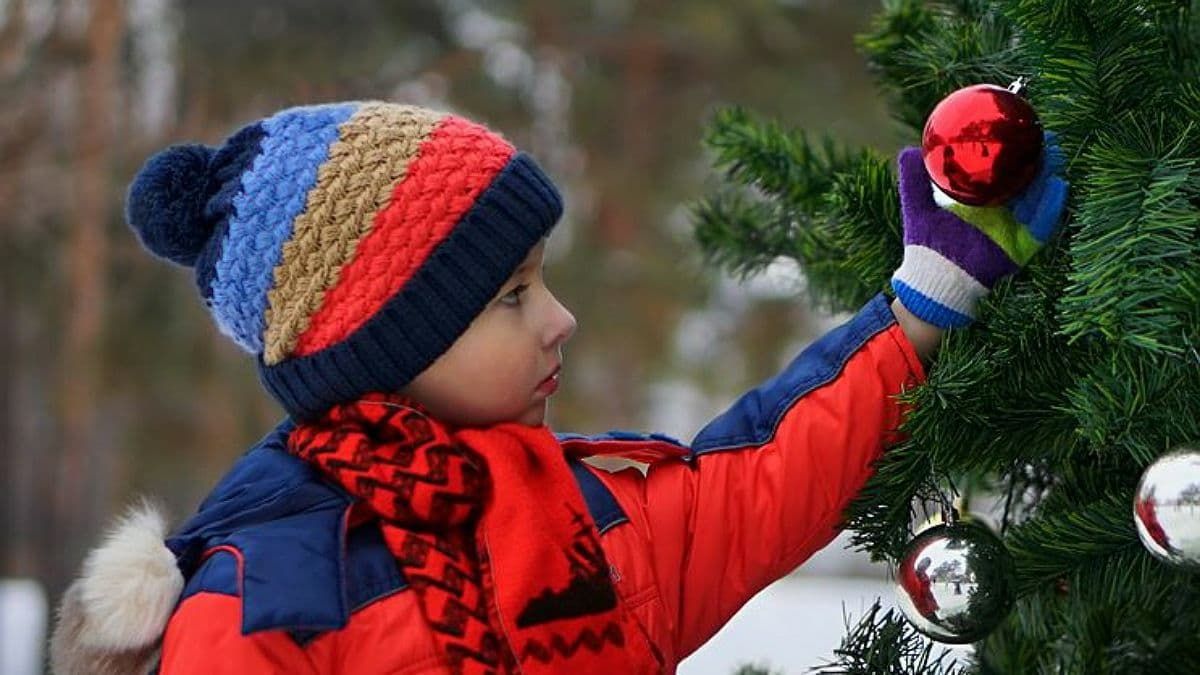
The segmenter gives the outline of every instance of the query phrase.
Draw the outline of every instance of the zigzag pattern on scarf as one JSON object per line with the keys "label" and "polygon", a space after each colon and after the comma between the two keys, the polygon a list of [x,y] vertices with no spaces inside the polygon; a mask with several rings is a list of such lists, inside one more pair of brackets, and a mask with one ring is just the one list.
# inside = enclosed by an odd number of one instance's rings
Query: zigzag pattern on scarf
{"label": "zigzag pattern on scarf", "polygon": [[456,670],[461,669],[463,662],[468,660],[475,661],[493,668],[498,668],[501,662],[502,654],[500,643],[494,634],[489,634],[484,637],[480,649],[473,650],[460,644],[451,644],[446,647],[447,655]]}
{"label": "zigzag pattern on scarf", "polygon": [[616,622],[610,622],[598,633],[590,628],[584,628],[570,644],[559,634],[554,634],[548,646],[535,639],[529,640],[522,649],[519,659],[524,662],[532,658],[543,663],[548,663],[558,657],[569,658],[582,648],[594,652],[600,652],[608,642],[617,647],[624,647],[625,638],[620,625]]}

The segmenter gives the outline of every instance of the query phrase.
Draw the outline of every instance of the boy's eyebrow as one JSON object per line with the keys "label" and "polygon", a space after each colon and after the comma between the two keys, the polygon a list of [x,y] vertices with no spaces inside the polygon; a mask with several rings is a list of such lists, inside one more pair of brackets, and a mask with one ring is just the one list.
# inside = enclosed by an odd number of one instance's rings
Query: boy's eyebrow
{"label": "boy's eyebrow", "polygon": [[522,274],[527,272],[534,267],[534,261],[530,259],[525,259],[514,271],[511,277],[515,277]]}
{"label": "boy's eyebrow", "polygon": [[510,279],[527,272],[534,266],[534,262],[531,252],[531,256],[526,258],[514,271],[510,278]]}

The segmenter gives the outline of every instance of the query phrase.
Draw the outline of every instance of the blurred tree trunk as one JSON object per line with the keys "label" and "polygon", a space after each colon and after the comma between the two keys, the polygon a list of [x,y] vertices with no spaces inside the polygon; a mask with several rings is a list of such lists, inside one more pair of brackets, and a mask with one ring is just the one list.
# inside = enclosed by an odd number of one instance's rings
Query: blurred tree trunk
{"label": "blurred tree trunk", "polygon": [[69,578],[78,559],[78,551],[91,538],[97,515],[107,511],[103,504],[97,504],[96,481],[102,477],[92,475],[92,470],[111,463],[97,461],[96,452],[103,445],[98,442],[96,423],[102,363],[101,337],[104,317],[107,257],[105,232],[110,211],[109,197],[114,102],[119,51],[124,24],[123,5],[120,0],[93,0],[86,30],[85,51],[76,118],[76,163],[73,168],[74,198],[71,204],[66,257],[69,275],[61,361],[62,375],[60,395],[62,431],[59,467],[54,505],[64,548],[56,558],[52,583]]}
{"label": "blurred tree trunk", "polygon": [[[237,396],[230,391],[230,372],[220,352],[227,339],[216,330],[210,330],[202,339],[200,346],[201,362],[207,364],[202,370],[196,387],[197,431],[192,448],[200,474],[215,480],[225,473],[232,458],[240,454],[244,434],[240,425],[244,412]],[[197,487],[203,495],[211,485],[202,482]]]}
{"label": "blurred tree trunk", "polygon": [[642,204],[630,202],[629,195],[645,195],[639,187],[643,181],[653,180],[662,143],[658,141],[663,122],[661,97],[667,93],[662,81],[663,47],[661,36],[646,27],[656,19],[658,2],[638,2],[631,23],[638,27],[630,33],[622,51],[621,73],[622,77],[621,96],[614,101],[611,119],[619,120],[614,146],[621,149],[620,153],[604,155],[603,162],[608,165],[605,175],[611,177],[608,189],[600,197],[599,224],[606,247],[617,250],[636,249],[639,224],[634,214],[646,212]]}
{"label": "blurred tree trunk", "polygon": [[[598,153],[596,157],[601,165],[601,184],[597,198],[597,223],[604,248],[610,251],[608,286],[625,305],[618,310],[625,315],[636,314],[646,289],[638,286],[639,270],[629,268],[645,262],[624,257],[631,251],[643,249],[650,240],[639,230],[655,226],[648,219],[659,215],[653,213],[654,197],[640,186],[654,182],[658,155],[661,150],[660,135],[665,120],[660,99],[669,92],[662,83],[663,43],[653,23],[659,18],[660,3],[654,0],[635,3],[630,21],[633,28],[621,52],[619,96],[611,102],[610,119],[618,121],[613,145],[619,152]],[[610,387],[617,395],[608,397],[610,409],[607,414],[624,426],[635,426],[642,416],[644,400],[630,393],[643,393],[644,366],[654,360],[661,346],[658,342],[647,343],[627,331],[618,329],[617,334],[608,336],[609,344],[626,344],[606,355],[612,362]]]}
{"label": "blurred tree trunk", "polygon": [[0,268],[0,307],[6,310],[0,326],[0,468],[0,476],[6,485],[0,497],[0,575],[28,576],[37,568],[37,505],[45,476],[39,474],[44,448],[30,442],[36,422],[30,412],[28,383],[45,371],[44,361],[30,349],[37,323],[35,312],[43,306],[41,292],[45,285],[28,268],[44,266],[28,256],[37,228],[29,226],[29,196],[25,182],[31,159],[47,146],[45,139],[49,125],[45,102],[45,87],[32,84],[37,78],[29,76],[36,68],[32,62],[25,3],[19,0],[9,3],[6,22],[0,30],[0,116],[6,123],[0,130],[0,249],[6,257]]}
{"label": "blurred tree trunk", "polygon": [[[6,308],[9,314],[0,324],[0,371],[3,375],[0,385],[0,475],[8,477],[17,473],[20,460],[15,451],[16,430],[13,421],[13,393],[17,379],[14,375],[16,339],[16,318],[14,308],[15,294],[12,290],[15,275],[10,264],[0,267],[0,308]],[[0,251],[13,251],[16,238],[12,215],[15,211],[13,200],[17,178],[24,154],[11,149],[19,137],[7,132],[0,139],[0,215]],[[12,491],[6,490],[0,499],[0,576],[12,574],[24,552],[15,515],[18,510],[20,485],[14,485]],[[24,10],[21,0],[10,2],[8,20],[0,30],[0,81],[6,85],[21,58],[23,48]],[[4,106],[3,112],[8,113],[8,106]]]}
{"label": "blurred tree trunk", "polygon": [[[0,383],[0,475],[10,477],[17,473],[21,459],[16,453],[13,394],[17,379],[14,372],[17,361],[15,351],[17,344],[15,337],[17,318],[13,308],[17,296],[13,291],[14,274],[10,265],[3,265],[0,269],[0,308],[4,308],[8,314],[0,324],[0,374],[4,375]],[[19,565],[19,560],[24,553],[22,549],[23,540],[18,535],[19,524],[15,517],[22,492],[29,490],[27,486],[18,485],[0,495],[0,576],[11,574],[11,570]],[[22,155],[8,151],[11,143],[5,138],[0,140],[0,215],[13,213],[12,200]],[[0,250],[11,251],[15,240],[11,219],[7,215],[0,227]]]}
{"label": "blurred tree trunk", "polygon": [[12,0],[8,5],[6,22],[0,30],[0,78],[6,80],[10,77],[20,68],[24,61],[26,24],[25,18],[25,3],[21,0]]}

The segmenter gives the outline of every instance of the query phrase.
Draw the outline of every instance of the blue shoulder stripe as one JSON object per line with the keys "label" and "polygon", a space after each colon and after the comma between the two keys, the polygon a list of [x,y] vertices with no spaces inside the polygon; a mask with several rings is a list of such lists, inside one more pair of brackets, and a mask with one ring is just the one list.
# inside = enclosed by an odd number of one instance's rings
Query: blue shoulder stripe
{"label": "blue shoulder stripe", "polygon": [[761,447],[772,438],[784,416],[803,396],[835,379],[844,367],[847,361],[873,337],[897,322],[889,306],[889,299],[881,291],[849,321],[829,332],[808,347],[779,374],[742,396],[725,412],[713,420],[700,431],[691,445],[694,455],[732,449]]}
{"label": "blue shoulder stripe", "polygon": [[575,458],[569,458],[568,464],[580,489],[589,512],[600,534],[604,534],[608,530],[617,525],[628,521],[628,518],[612,494],[596,475],[581,461]]}
{"label": "blue shoulder stripe", "polygon": [[580,441],[591,442],[623,441],[646,442],[656,441],[684,447],[682,442],[668,435],[659,433],[647,433],[624,430],[611,430],[603,433],[589,435],[574,433],[557,433],[556,436],[560,442]]}

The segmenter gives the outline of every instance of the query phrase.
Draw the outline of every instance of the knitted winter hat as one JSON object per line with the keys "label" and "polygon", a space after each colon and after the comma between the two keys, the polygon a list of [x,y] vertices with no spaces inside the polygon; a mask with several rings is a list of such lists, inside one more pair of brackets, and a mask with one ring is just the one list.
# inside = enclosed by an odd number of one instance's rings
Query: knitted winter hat
{"label": "knitted winter hat", "polygon": [[459,117],[411,106],[374,102],[350,102],[288,109],[242,128],[217,148],[200,145],[175,145],[150,158],[130,185],[126,218],[149,251],[179,264],[194,267],[200,292],[221,330],[257,358],[261,381],[291,415],[304,420],[369,391],[398,391],[450,347],[497,292],[528,253],[557,222],[563,208],[556,188],[532,160],[488,129]]}

